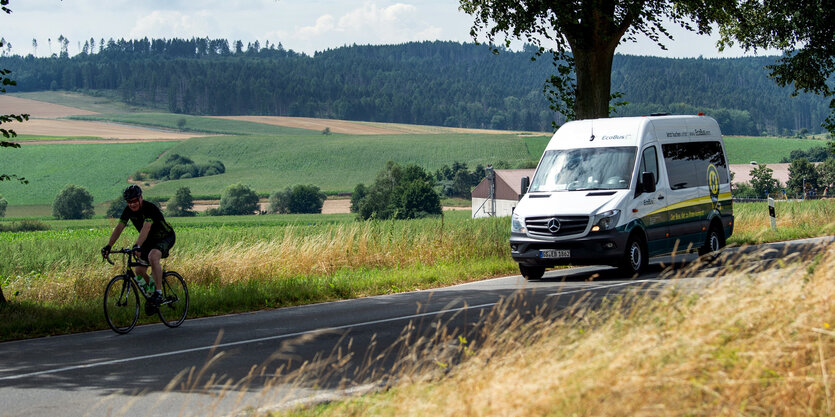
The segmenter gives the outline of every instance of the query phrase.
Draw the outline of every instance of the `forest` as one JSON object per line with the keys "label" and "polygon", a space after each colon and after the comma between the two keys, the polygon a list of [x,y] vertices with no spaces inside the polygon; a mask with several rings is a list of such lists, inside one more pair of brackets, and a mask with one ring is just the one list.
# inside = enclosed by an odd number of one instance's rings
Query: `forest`
{"label": "forest", "polygon": [[[0,67],[10,70],[18,86],[8,88],[9,92],[65,90],[114,96],[126,102],[172,112],[196,115],[271,115],[317,117],[350,120],[531,131],[549,131],[566,120],[551,110],[543,90],[545,79],[555,69],[550,57],[532,58],[536,51],[530,46],[519,52],[501,48],[495,55],[489,45],[438,41],[376,46],[354,45],[318,52],[312,56],[284,49],[281,44],[229,42],[221,39],[195,38],[191,39],[85,40],[82,52],[70,58],[65,50],[46,58],[16,55],[7,49],[0,58]],[[767,66],[778,57],[757,57],[714,59],[693,58],[683,59],[616,55],[613,70],[612,93],[622,93],[623,105],[613,106],[613,116],[628,116],[664,112],[684,114],[703,112],[717,119],[725,135],[793,135],[822,132],[821,124],[830,110],[827,101],[810,93],[793,96],[790,88],[779,88],[768,76]]]}

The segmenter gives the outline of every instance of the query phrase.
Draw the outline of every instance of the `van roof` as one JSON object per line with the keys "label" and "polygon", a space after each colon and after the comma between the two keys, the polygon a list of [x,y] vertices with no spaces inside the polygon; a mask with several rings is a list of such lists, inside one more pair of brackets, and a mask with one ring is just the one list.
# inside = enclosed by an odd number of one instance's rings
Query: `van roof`
{"label": "van roof", "polygon": [[545,149],[564,149],[627,146],[639,146],[644,143],[658,140],[662,142],[671,141],[679,142],[694,141],[709,139],[721,139],[721,133],[718,124],[713,118],[705,116],[681,115],[661,115],[655,116],[590,119],[568,122],[558,129]]}

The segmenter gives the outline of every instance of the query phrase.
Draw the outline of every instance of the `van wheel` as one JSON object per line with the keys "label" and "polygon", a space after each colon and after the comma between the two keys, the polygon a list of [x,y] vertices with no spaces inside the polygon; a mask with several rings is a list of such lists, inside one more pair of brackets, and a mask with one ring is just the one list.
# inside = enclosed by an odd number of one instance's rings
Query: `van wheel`
{"label": "van wheel", "polygon": [[619,268],[622,273],[631,277],[638,275],[645,269],[648,264],[648,256],[646,246],[639,235],[634,234],[627,240],[626,250],[620,266]]}
{"label": "van wheel", "polygon": [[529,266],[525,266],[520,264],[519,267],[521,275],[525,277],[528,280],[537,280],[541,279],[545,271],[545,267]]}
{"label": "van wheel", "polygon": [[721,249],[725,246],[725,239],[724,234],[720,227],[715,224],[710,228],[708,233],[704,244],[699,250],[699,255],[704,255],[710,253],[715,252]]}

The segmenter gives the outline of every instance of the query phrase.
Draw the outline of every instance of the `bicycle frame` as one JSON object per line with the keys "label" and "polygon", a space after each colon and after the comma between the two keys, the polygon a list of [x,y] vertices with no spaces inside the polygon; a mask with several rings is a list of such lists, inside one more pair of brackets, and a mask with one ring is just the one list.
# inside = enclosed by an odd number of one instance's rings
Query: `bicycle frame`
{"label": "bicycle frame", "polygon": [[[151,298],[152,294],[147,291],[139,282],[136,277],[136,273],[133,271],[133,267],[142,266],[149,266],[145,264],[138,262],[133,250],[128,248],[117,250],[110,251],[106,257],[105,255],[105,260],[112,265],[116,264],[110,259],[109,255],[113,253],[126,255],[127,260],[124,274],[129,277],[136,287],[140,289],[140,293],[147,302]],[[130,286],[128,286],[126,296],[130,295]],[[165,274],[165,270],[163,269],[162,273]],[[148,277],[152,280],[154,278]]]}

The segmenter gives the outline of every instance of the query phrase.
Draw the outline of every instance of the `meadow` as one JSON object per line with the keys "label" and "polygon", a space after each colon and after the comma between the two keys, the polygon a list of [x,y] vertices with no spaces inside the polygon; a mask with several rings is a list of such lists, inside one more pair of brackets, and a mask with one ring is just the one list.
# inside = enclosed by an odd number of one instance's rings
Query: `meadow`
{"label": "meadow", "polygon": [[[446,212],[443,217],[416,220],[356,222],[352,215],[283,215],[170,218],[177,232],[177,246],[165,266],[182,273],[187,278],[194,301],[189,317],[205,316],[430,288],[519,273],[509,254],[509,218],[471,219],[468,211]],[[99,299],[108,279],[120,271],[102,262],[99,252],[116,222],[112,218],[68,221],[43,221],[50,230],[31,232],[0,232],[0,284],[11,303],[2,313],[8,319],[0,320],[0,340],[74,332],[104,328]],[[735,233],[727,243],[737,245],[835,234],[835,200],[779,202],[777,208],[780,230],[772,233],[766,207],[757,203],[735,204]],[[130,246],[136,233],[128,228],[117,246]]]}
{"label": "meadow", "polygon": [[50,205],[60,191],[68,184],[82,186],[92,193],[97,204],[118,197],[127,184],[126,179],[136,171],[154,161],[169,148],[174,146],[174,142],[162,141],[158,142],[103,144],[30,145],[15,149],[4,149],[0,154],[0,165],[4,173],[13,173],[26,178],[30,182],[24,185],[16,181],[5,181],[0,188],[0,193],[8,202],[10,206],[41,205]]}
{"label": "meadow", "polygon": [[187,156],[200,164],[219,158],[228,170],[222,175],[164,182],[156,185],[148,193],[153,196],[173,195],[178,187],[188,186],[194,194],[219,194],[228,184],[243,183],[262,193],[270,193],[298,184],[313,184],[328,192],[351,192],[358,183],[371,184],[379,171],[383,169],[389,160],[404,164],[417,164],[432,172],[455,161],[465,162],[473,169],[478,164],[487,165],[501,160],[513,164],[532,160],[524,141],[515,135],[491,135],[469,134],[441,135],[365,135],[358,136],[334,134],[325,136],[309,137],[302,136],[264,137],[260,136],[195,138],[181,143],[171,148],[169,152]]}
{"label": "meadow", "polygon": [[[728,259],[732,272],[718,276],[682,280],[606,297],[601,308],[592,308],[580,301],[560,314],[522,316],[523,307],[510,298],[493,310],[473,340],[452,336],[441,327],[435,336],[408,343],[390,383],[369,394],[289,409],[270,409],[269,403],[251,415],[262,416],[695,416],[831,416],[835,411],[831,373],[835,366],[835,310],[831,301],[835,295],[835,244],[830,244],[810,266],[796,263],[763,271],[750,271],[745,259]],[[339,369],[335,359],[312,365],[308,369]],[[289,375],[270,386],[299,381],[307,381],[303,375]]]}

